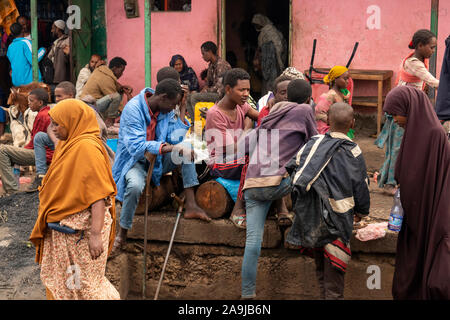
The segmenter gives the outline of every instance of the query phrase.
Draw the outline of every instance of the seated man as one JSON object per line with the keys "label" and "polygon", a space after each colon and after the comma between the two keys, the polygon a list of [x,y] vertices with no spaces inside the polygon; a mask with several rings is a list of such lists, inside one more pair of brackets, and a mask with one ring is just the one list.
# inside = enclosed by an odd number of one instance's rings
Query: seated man
{"label": "seated man", "polygon": [[[4,189],[7,194],[15,193],[19,190],[19,186],[13,172],[13,167],[15,164],[25,166],[35,165],[34,138],[38,132],[46,132],[51,122],[48,112],[51,108],[47,106],[48,100],[48,92],[42,88],[38,88],[31,91],[28,97],[29,104],[29,108],[33,111],[38,113],[34,121],[33,128],[31,134],[31,140],[24,148],[7,145],[0,145],[0,173]],[[46,148],[45,153],[45,162],[50,162],[53,155],[53,150],[49,148]],[[41,177],[46,174],[41,167],[37,167],[36,170],[37,177]]]}
{"label": "seated man", "polygon": [[81,96],[82,90],[92,73],[95,69],[101,65],[104,65],[105,63],[98,54],[93,54],[90,59],[89,63],[85,65],[85,67],[80,70],[77,80],[76,85],[76,94],[75,98],[77,99]]}
{"label": "seated man", "polygon": [[202,89],[200,93],[194,93],[189,96],[187,110],[192,121],[194,118],[194,109],[197,102],[216,102],[220,97],[223,90],[222,79],[225,72],[231,69],[231,67],[229,63],[221,58],[217,53],[217,47],[212,41],[207,41],[201,45],[201,53],[204,60],[209,63],[208,66],[205,85]]}
{"label": "seated man", "polygon": [[122,75],[127,65],[126,61],[119,57],[115,57],[110,61],[109,66],[103,65],[95,69],[85,85],[80,96],[82,98],[85,96],[89,95],[96,99],[96,108],[105,120],[105,124],[109,127],[113,125],[115,118],[119,116],[119,111],[122,101],[122,94],[126,94],[128,100],[132,99],[131,98],[132,89],[128,86],[123,86],[117,81]]}
{"label": "seated man", "polygon": [[195,165],[191,160],[178,163],[174,163],[179,153],[190,156],[192,152],[178,145],[183,139],[189,127],[189,123],[185,118],[186,109],[181,105],[179,118],[175,117],[173,110],[181,98],[182,90],[179,82],[173,79],[165,79],[157,84],[155,92],[150,88],[145,88],[136,96],[127,103],[121,115],[121,123],[115,161],[112,170],[117,187],[117,200],[123,202],[120,217],[120,228],[115,240],[114,251],[121,249],[126,242],[127,231],[131,228],[134,215],[139,200],[146,183],[146,178],[149,167],[148,159],[152,159],[151,154],[156,155],[152,176],[152,182],[158,187],[160,183],[160,179],[163,174],[171,171],[180,163],[186,196],[186,202],[184,218],[197,218],[207,221],[211,220],[208,216],[195,202],[194,188],[198,183]]}
{"label": "seated man", "polygon": [[[218,182],[221,183],[222,179],[236,181],[238,186],[241,178],[242,169],[245,163],[245,157],[238,158],[237,151],[238,138],[245,136],[245,132],[253,128],[254,123],[257,119],[259,114],[255,109],[251,108],[247,102],[250,92],[250,76],[244,69],[236,68],[226,72],[224,78],[225,96],[212,107],[209,110],[206,118],[205,131],[206,140],[210,157],[208,164],[210,168],[210,175],[214,178],[219,178]],[[236,201],[230,219],[239,228],[245,228],[245,210],[243,200],[234,196],[236,190],[231,193],[232,198]]]}
{"label": "seated man", "polygon": [[292,80],[288,86],[288,101],[279,102],[274,105],[259,127],[251,132],[245,139],[246,143],[246,149],[250,158],[243,188],[246,208],[247,230],[246,242],[242,267],[242,298],[255,298],[257,263],[260,253],[265,221],[272,202],[281,199],[291,192],[291,181],[284,167],[292,158],[295,153],[313,136],[317,134],[315,119],[311,108],[308,104],[312,93],[311,85],[304,80]]}
{"label": "seated man", "polygon": [[350,128],[354,127],[353,109],[347,103],[336,103],[331,106],[329,110],[330,131],[323,135],[318,135],[312,138],[294,157],[286,166],[293,182],[293,208],[295,212],[295,219],[286,241],[296,246],[302,246],[301,251],[315,258],[316,268],[316,275],[318,279],[322,299],[343,299],[345,270],[351,258],[350,243],[353,227],[353,220],[358,221],[369,214],[370,198],[365,161],[359,147],[346,135]]}

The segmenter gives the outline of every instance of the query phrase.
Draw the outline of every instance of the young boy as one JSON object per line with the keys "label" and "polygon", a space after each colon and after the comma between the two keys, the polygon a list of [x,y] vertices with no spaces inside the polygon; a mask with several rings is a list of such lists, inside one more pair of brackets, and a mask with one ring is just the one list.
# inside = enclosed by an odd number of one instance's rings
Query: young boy
{"label": "young boy", "polygon": [[291,191],[291,181],[284,166],[303,145],[313,136],[317,134],[316,125],[311,107],[307,104],[310,99],[312,91],[310,84],[304,80],[293,80],[287,87],[287,94],[293,100],[276,103],[271,109],[270,114],[265,117],[260,126],[246,137],[246,150],[248,150],[250,159],[246,174],[243,188],[246,208],[247,222],[247,234],[242,269],[242,299],[255,298],[257,266],[260,253],[265,221],[272,202],[279,201]]}
{"label": "young boy", "polygon": [[[35,165],[34,137],[40,132],[46,132],[51,121],[48,112],[51,108],[47,106],[48,100],[48,92],[40,87],[31,91],[28,97],[29,107],[32,111],[38,112],[38,113],[34,121],[30,142],[23,148],[6,145],[0,145],[0,173],[4,189],[7,194],[15,193],[19,190],[19,186],[13,172],[13,167],[15,164],[25,166]],[[54,151],[48,148],[45,151],[45,162],[47,163],[51,162]],[[40,182],[40,181],[45,173],[38,165],[36,168],[36,179]]]}
{"label": "young boy", "polygon": [[360,149],[346,134],[350,128],[354,127],[353,109],[347,103],[335,103],[330,107],[329,114],[330,131],[323,135],[318,135],[312,138],[296,155],[286,166],[293,183],[292,199],[295,216],[293,225],[285,241],[296,246],[301,246],[301,251],[306,253],[315,258],[316,268],[316,273],[319,283],[322,299],[343,299],[345,270],[351,258],[350,243],[354,220],[358,221],[369,214],[370,200],[365,162]]}
{"label": "young boy", "polygon": [[[225,91],[224,97],[208,110],[205,127],[206,140],[210,157],[208,164],[212,178],[219,178],[218,182],[225,180],[240,181],[243,166],[245,162],[244,157],[237,159],[237,143],[239,138],[244,136],[245,132],[253,128],[253,121],[257,120],[259,112],[254,109],[247,103],[250,93],[250,76],[245,70],[238,68],[229,70],[225,73],[223,83]],[[230,217],[231,221],[239,228],[245,228],[245,210],[243,200],[237,198],[234,208]],[[231,193],[237,193],[237,191]]]}

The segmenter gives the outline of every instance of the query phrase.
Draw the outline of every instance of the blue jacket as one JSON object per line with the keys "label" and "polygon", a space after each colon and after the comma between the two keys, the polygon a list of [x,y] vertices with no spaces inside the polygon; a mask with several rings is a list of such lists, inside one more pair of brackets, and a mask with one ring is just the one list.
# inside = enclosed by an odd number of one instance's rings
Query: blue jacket
{"label": "blue jacket", "polygon": [[146,141],[146,131],[151,119],[145,97],[146,92],[154,93],[154,90],[150,88],[144,88],[141,92],[130,100],[125,106],[121,115],[118,143],[115,158],[114,164],[112,169],[113,177],[117,186],[117,200],[123,201],[126,184],[125,175],[139,160],[143,159],[146,151],[158,155],[154,167],[152,175],[152,180],[156,186],[159,186],[162,173],[162,157],[159,153],[160,146],[164,143],[175,144],[181,143],[190,125],[186,119],[187,126],[180,119],[176,117],[174,111],[165,114],[160,113],[157,119],[157,123],[155,131],[155,140],[151,141]]}
{"label": "blue jacket", "polygon": [[[32,61],[32,45],[31,41],[25,38],[15,38],[8,48],[7,55],[11,65],[12,73],[12,82],[14,86],[26,85],[33,82]],[[45,49],[41,47],[38,51],[38,61],[41,61],[45,54]],[[39,70],[39,83],[43,80]]]}

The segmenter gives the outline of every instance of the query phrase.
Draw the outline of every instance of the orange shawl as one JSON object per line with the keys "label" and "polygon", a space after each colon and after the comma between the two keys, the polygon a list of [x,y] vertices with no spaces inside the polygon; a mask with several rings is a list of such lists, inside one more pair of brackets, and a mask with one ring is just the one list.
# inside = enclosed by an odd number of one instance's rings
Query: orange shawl
{"label": "orange shawl", "polygon": [[[397,86],[400,79],[401,80],[408,83],[413,83],[422,81],[423,80],[409,73],[404,69],[404,65],[407,59],[411,58],[414,54],[414,50],[402,61],[398,75],[396,83]],[[428,69],[429,67],[428,63],[428,59],[425,59],[424,62],[425,67]],[[424,89],[426,85],[424,81],[422,88],[422,90]]]}
{"label": "orange shawl", "polygon": [[112,248],[115,235],[115,203],[116,187],[112,175],[110,162],[106,151],[99,137],[100,133],[94,110],[81,101],[73,99],[68,99],[60,102],[50,110],[49,114],[53,121],[64,127],[68,130],[68,136],[66,140],[59,141],[56,147],[52,162],[42,182],[42,186],[39,190],[39,196],[40,202],[37,220],[29,240],[36,246],[36,262],[41,262],[45,231],[49,222],[60,222],[63,218],[87,209],[98,200],[110,197],[112,204],[110,211],[112,219],[111,231],[109,245],[109,253]]}

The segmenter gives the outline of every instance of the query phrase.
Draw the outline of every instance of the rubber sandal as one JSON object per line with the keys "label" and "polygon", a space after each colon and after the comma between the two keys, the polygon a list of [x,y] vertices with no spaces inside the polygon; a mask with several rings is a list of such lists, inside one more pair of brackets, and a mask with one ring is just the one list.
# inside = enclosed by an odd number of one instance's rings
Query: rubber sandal
{"label": "rubber sandal", "polygon": [[234,225],[238,228],[242,229],[246,229],[246,215],[244,214],[242,215],[232,215],[231,214],[230,219]]}
{"label": "rubber sandal", "polygon": [[287,212],[289,213],[278,213],[278,216],[277,221],[279,226],[288,226],[292,225],[294,217],[294,214],[291,212]]}

